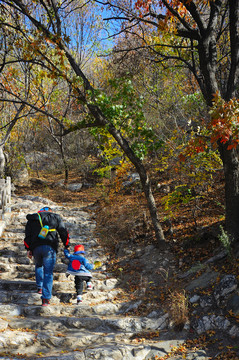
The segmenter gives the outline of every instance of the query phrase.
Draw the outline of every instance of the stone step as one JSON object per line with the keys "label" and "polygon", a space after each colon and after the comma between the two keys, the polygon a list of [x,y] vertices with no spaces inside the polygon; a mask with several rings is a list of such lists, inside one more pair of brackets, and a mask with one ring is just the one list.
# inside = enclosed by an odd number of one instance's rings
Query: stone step
{"label": "stone step", "polygon": [[[114,291],[109,292],[107,291],[103,293],[102,291],[83,291],[83,302],[93,307],[98,306],[98,313],[103,313],[112,312],[112,309],[117,309],[117,305],[111,305],[120,302],[115,300],[123,292],[119,289],[115,289]],[[6,291],[2,290],[0,293],[0,302],[3,304],[13,304],[20,305],[18,304],[41,305],[41,296],[36,292],[36,288],[30,292],[30,289],[21,291],[15,290],[10,290]],[[57,304],[61,302],[68,305],[76,303],[76,294],[74,288],[68,289],[64,292],[55,292],[53,287],[53,293],[52,304]]]}
{"label": "stone step", "polygon": [[[4,278],[5,273],[1,273],[0,289],[1,291],[5,291],[3,290],[14,292],[12,291],[17,290],[19,293],[24,292],[36,291],[36,287],[35,278],[31,281],[22,278],[9,280]],[[64,281],[66,282],[59,281],[61,282],[54,281],[53,285],[53,289],[56,293],[57,291],[61,292],[63,291],[67,292],[69,290],[74,289],[74,285],[73,281]],[[9,275],[9,273],[7,273],[7,278]]]}
{"label": "stone step", "polygon": [[[148,345],[144,346],[143,344],[137,345],[131,339],[135,334],[135,330],[140,331],[145,320],[141,318],[137,319],[132,319],[128,318],[120,319],[113,318],[109,320],[99,318],[99,316],[83,317],[82,318],[65,316],[57,319],[49,312],[50,307],[44,308],[44,310],[40,307],[41,311],[48,312],[48,318],[39,317],[34,319],[28,318],[27,320],[22,318],[9,319],[8,325],[11,330],[6,329],[0,336],[1,349],[5,349],[13,355],[27,355],[26,359],[37,359],[36,355],[49,359],[53,356],[57,356],[61,359],[63,354],[69,356],[75,355],[78,350],[80,355],[84,355],[83,359],[130,359],[143,360],[152,348]],[[144,325],[144,332],[146,328]]]}
{"label": "stone step", "polygon": [[35,281],[29,281],[24,279],[18,280],[9,280],[3,279],[3,274],[1,274],[0,289],[3,290],[13,291],[14,290],[26,290],[31,291],[36,290],[36,286]]}
{"label": "stone step", "polygon": [[[35,360],[40,358],[52,360],[54,359],[71,360],[77,359],[79,360],[102,359],[113,360],[111,359],[124,360],[141,360],[145,359],[151,348],[149,345],[140,345],[128,343],[125,340],[123,334],[117,335],[110,333],[93,333],[89,334],[83,331],[76,331],[72,336],[71,332],[66,334],[58,333],[58,335],[54,335],[50,332],[46,331],[37,333],[28,331],[29,332],[18,332],[14,333],[14,339],[12,332],[7,330],[4,335],[8,337],[6,338],[0,335],[0,344],[14,355],[22,356],[20,358]],[[1,359],[11,359],[7,357],[2,357]]]}
{"label": "stone step", "polygon": [[[71,304],[64,305],[60,302],[58,298],[53,297],[51,300],[51,304],[47,311],[56,317],[63,314],[69,316],[86,316],[97,315],[101,316],[121,314],[125,304],[115,303],[109,301],[99,304],[89,304],[86,302],[84,302],[79,305],[76,304],[76,300]],[[38,294],[34,294],[34,296],[29,297],[26,302],[20,301],[14,304],[9,302],[5,304],[2,302],[0,306],[2,316],[21,316],[30,317],[35,316],[37,317],[46,315],[45,308],[41,306],[41,299]]]}
{"label": "stone step", "polygon": [[[25,266],[19,266],[17,265],[11,266],[7,264],[0,265],[1,276],[0,289],[5,290],[36,290],[35,277],[35,273],[32,268]],[[53,290],[56,292],[61,292],[74,291],[75,287],[74,282],[74,275],[67,276],[65,272],[63,273],[58,273],[54,272],[53,277]],[[117,288],[118,280],[113,278],[107,278],[107,276],[101,273],[95,273],[92,279],[92,284],[93,290],[104,291],[108,291]],[[19,269],[25,270],[20,272]],[[86,286],[84,282],[84,287]]]}
{"label": "stone step", "polygon": [[77,330],[86,330],[90,333],[95,332],[107,333],[111,332],[119,334],[122,333],[127,334],[136,333],[144,331],[149,331],[164,330],[168,324],[168,318],[166,314],[156,318],[124,316],[114,314],[100,315],[96,313],[94,308],[81,304],[79,305],[71,306],[51,305],[46,307],[38,306],[22,306],[5,305],[5,307],[8,307],[4,313],[4,305],[1,305],[2,316],[7,316],[6,312],[11,312],[6,320],[11,329],[18,330],[16,329],[47,330],[51,331],[54,333],[61,331],[67,333]]}
{"label": "stone step", "polygon": [[31,264],[31,260],[26,256],[26,252],[23,256],[17,255],[13,256],[3,255],[0,260],[0,264],[5,263],[16,264],[29,265]]}

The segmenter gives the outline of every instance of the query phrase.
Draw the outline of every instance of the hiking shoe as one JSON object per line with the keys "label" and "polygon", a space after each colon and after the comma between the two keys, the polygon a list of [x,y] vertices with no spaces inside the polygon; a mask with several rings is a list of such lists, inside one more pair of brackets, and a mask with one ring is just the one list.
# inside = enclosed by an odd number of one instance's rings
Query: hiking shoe
{"label": "hiking shoe", "polygon": [[82,298],[79,294],[77,297],[77,305],[82,302]]}
{"label": "hiking shoe", "polygon": [[38,294],[42,294],[42,288],[38,288],[37,291]]}
{"label": "hiking shoe", "polygon": [[48,306],[50,304],[50,300],[48,299],[42,299],[42,306]]}
{"label": "hiking shoe", "polygon": [[87,285],[87,290],[92,290],[92,284],[93,283],[89,282],[85,285]]}

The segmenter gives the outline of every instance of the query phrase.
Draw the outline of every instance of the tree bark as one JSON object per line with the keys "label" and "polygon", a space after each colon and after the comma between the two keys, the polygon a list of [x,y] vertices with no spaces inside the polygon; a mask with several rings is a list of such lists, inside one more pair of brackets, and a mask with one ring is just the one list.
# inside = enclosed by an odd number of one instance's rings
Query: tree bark
{"label": "tree bark", "polygon": [[114,138],[117,142],[121,148],[133,164],[139,174],[142,186],[147,202],[151,218],[159,248],[163,250],[166,246],[164,235],[158,216],[155,200],[152,191],[150,179],[142,162],[134,153],[130,147],[127,141],[115,127],[111,123],[108,127],[109,132]]}
{"label": "tree bark", "polygon": [[0,179],[4,178],[5,170],[5,157],[3,149],[3,146],[0,146]]}
{"label": "tree bark", "polygon": [[219,149],[223,164],[225,180],[225,204],[226,210],[225,215],[225,227],[228,234],[230,234],[230,241],[239,241],[239,163],[237,149],[227,150],[228,144],[223,144],[219,143]]}
{"label": "tree bark", "polygon": [[[198,52],[200,64],[200,70],[203,77],[203,85],[202,92],[209,108],[212,106],[213,97],[216,92],[222,91],[221,95],[227,102],[236,95],[236,87],[238,83],[239,73],[239,0],[228,0],[229,12],[230,43],[231,53],[231,57],[230,70],[228,75],[226,91],[223,94],[222,87],[219,88],[217,77],[217,63],[218,59],[217,52],[217,35],[215,31],[217,20],[221,5],[219,1],[213,4],[213,14],[210,25],[201,35],[198,45]],[[230,146],[230,141],[224,144],[219,141],[218,148],[223,165],[225,180],[225,226],[226,230],[230,236],[231,240],[239,241],[239,228],[238,224],[239,214],[239,168],[238,153],[236,149],[227,150],[229,144]]]}
{"label": "tree bark", "polygon": [[229,15],[230,37],[231,59],[231,65],[228,80],[227,86],[227,90],[225,98],[227,101],[229,100],[236,95],[236,88],[238,83],[239,73],[239,0],[229,0]]}
{"label": "tree bark", "polygon": [[65,186],[68,182],[69,178],[69,173],[68,166],[65,155],[63,143],[61,140],[60,147],[61,156],[64,168],[64,172],[65,176],[64,182]]}

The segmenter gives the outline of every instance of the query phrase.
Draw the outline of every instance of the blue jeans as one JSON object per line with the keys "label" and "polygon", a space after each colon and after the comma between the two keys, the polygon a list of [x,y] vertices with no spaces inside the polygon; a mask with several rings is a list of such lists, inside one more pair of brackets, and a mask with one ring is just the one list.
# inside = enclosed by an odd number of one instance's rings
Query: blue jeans
{"label": "blue jeans", "polygon": [[36,284],[38,288],[42,288],[42,298],[45,299],[51,299],[52,294],[53,280],[53,271],[56,261],[56,252],[51,246],[47,245],[40,245],[34,249],[33,253],[35,261],[35,270]]}

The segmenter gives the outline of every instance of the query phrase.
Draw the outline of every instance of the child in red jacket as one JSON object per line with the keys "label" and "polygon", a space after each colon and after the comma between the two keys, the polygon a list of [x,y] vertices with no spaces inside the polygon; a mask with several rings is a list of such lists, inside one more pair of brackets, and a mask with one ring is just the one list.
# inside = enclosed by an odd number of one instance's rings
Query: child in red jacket
{"label": "child in red jacket", "polygon": [[74,253],[72,256],[66,248],[64,251],[65,257],[69,259],[69,265],[68,263],[67,273],[75,276],[75,285],[77,296],[77,304],[78,304],[83,301],[82,300],[84,281],[86,282],[87,289],[90,290],[92,289],[92,282],[91,284],[92,275],[89,270],[92,270],[94,267],[94,265],[89,263],[87,259],[82,255],[85,254],[84,246],[80,244],[81,245],[76,245],[74,248]]}

